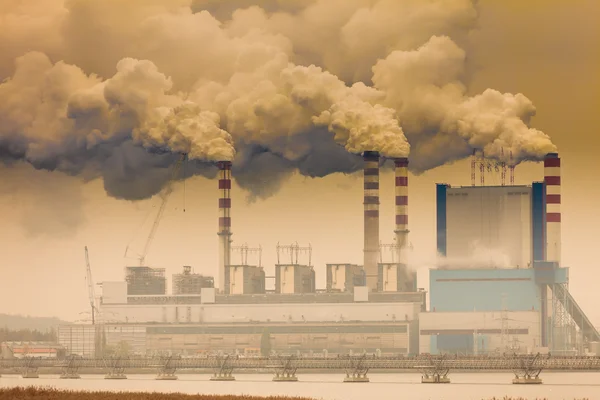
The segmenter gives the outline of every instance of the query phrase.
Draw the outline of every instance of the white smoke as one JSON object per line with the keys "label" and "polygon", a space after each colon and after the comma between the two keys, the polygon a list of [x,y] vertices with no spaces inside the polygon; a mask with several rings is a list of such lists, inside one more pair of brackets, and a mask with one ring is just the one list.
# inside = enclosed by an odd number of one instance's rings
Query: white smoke
{"label": "white smoke", "polygon": [[460,257],[446,257],[440,254],[432,255],[429,253],[418,252],[408,247],[404,252],[405,261],[411,269],[416,270],[423,268],[446,269],[508,269],[517,267],[511,261],[510,257],[504,250],[497,248],[490,248],[474,242],[470,247],[468,256]]}
{"label": "white smoke", "polygon": [[[307,176],[323,176],[336,172],[351,172],[361,167],[358,154],[366,150],[378,151],[385,157],[410,156],[411,168],[419,172],[470,155],[475,147],[494,159],[512,153],[514,162],[537,160],[556,149],[546,134],[528,126],[536,107],[522,94],[505,94],[489,89],[471,98],[465,93],[466,55],[460,45],[477,23],[477,10],[472,0],[276,0],[215,2],[211,0],[49,0],[41,6],[34,0],[8,0],[0,8],[0,40],[5,46],[0,61],[0,103],[0,159],[6,163],[24,160],[37,168],[102,178],[110,196],[137,199],[156,193],[167,178],[166,169],[182,151],[197,161],[193,173],[212,175],[211,161],[234,160],[234,176],[240,185],[262,197],[276,192],[279,181],[295,170]],[[254,175],[268,169],[280,171],[268,185]]]}

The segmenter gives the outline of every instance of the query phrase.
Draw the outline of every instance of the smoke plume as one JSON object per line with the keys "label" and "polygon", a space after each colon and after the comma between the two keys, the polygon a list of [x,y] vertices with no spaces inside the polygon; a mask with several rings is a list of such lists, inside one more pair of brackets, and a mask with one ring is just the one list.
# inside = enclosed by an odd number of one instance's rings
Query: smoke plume
{"label": "smoke plume", "polygon": [[439,254],[433,256],[429,253],[416,252],[413,248],[404,250],[405,261],[411,269],[416,270],[421,268],[452,269],[471,269],[492,268],[503,269],[518,267],[512,263],[509,255],[499,248],[489,248],[475,243],[470,246],[470,255],[463,257],[446,257]]}
{"label": "smoke plume", "polygon": [[461,46],[477,23],[475,0],[266,0],[217,2],[210,0],[48,0],[41,6],[35,1],[8,0],[0,9],[0,42],[6,45],[0,57],[0,159],[7,165],[24,162],[38,169],[103,180],[108,194],[117,198],[142,199],[157,193],[169,178],[169,168],[181,153],[187,153],[193,165],[189,173],[215,176],[214,161],[233,160],[233,178],[255,198],[267,197],[278,191],[279,183],[295,172],[316,178],[337,172],[350,173],[361,167],[360,153],[367,150],[378,151],[386,158],[410,156],[411,166],[416,173],[468,156],[477,147],[496,160],[511,153],[513,162],[541,159],[546,153],[557,150],[546,134],[529,126],[536,107],[523,95],[487,90],[475,96],[467,96],[466,53]]}

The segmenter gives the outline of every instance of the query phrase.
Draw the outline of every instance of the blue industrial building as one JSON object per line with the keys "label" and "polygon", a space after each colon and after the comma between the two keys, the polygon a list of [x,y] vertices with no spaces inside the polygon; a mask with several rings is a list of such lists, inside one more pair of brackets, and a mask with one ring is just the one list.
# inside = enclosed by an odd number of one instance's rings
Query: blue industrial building
{"label": "blue industrial building", "polygon": [[[499,312],[531,312],[538,316],[539,326],[540,346],[550,346],[553,351],[559,348],[558,343],[566,341],[567,329],[562,330],[558,339],[557,324],[564,324],[565,318],[569,318],[573,326],[578,325],[585,341],[599,340],[599,335],[567,290],[568,268],[561,268],[557,262],[546,261],[546,183],[536,182],[529,186],[512,186],[492,187],[478,186],[454,188],[447,184],[436,184],[437,250],[439,255],[449,259],[467,251],[465,244],[471,238],[478,239],[479,231],[485,243],[497,241],[499,245],[512,249],[511,267],[492,268],[475,265],[464,267],[443,267],[430,270],[430,314],[459,315],[465,326],[470,323],[468,313]],[[421,335],[429,335],[429,350],[434,353],[441,349],[448,351],[486,348],[490,335],[501,335],[500,329],[473,329],[459,328],[453,325],[453,329],[421,329]],[[446,321],[443,315],[429,315],[440,321]],[[523,328],[513,334],[527,334]],[[504,329],[502,335],[511,334]],[[549,290],[553,296],[549,302]],[[439,322],[450,326],[450,322]]]}

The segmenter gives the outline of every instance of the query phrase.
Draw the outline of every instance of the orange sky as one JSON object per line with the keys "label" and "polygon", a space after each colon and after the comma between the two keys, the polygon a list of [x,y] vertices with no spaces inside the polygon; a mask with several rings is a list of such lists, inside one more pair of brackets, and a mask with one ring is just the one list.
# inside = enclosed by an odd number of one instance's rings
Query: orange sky
{"label": "orange sky", "polygon": [[[550,135],[559,148],[563,162],[563,264],[570,267],[570,286],[575,298],[596,324],[600,326],[600,311],[596,306],[600,264],[595,254],[600,214],[595,209],[600,190],[597,128],[600,124],[600,35],[593,22],[600,13],[600,3],[595,1],[517,1],[483,0],[479,32],[474,34],[469,56],[476,69],[470,91],[476,93],[491,87],[503,92],[521,92],[532,100],[539,111],[532,124]],[[139,252],[149,229],[149,222],[141,225],[148,212],[159,205],[158,199],[134,203],[114,200],[105,196],[101,182],[95,181],[82,186],[78,182],[39,172],[34,177],[10,182],[6,190],[0,189],[0,207],[4,223],[0,235],[3,256],[0,283],[0,312],[58,316],[72,320],[82,318],[79,313],[87,310],[83,246],[89,246],[94,277],[97,282],[123,279],[124,253],[127,246]],[[247,205],[244,193],[234,187],[232,220],[235,244],[263,245],[263,264],[269,273],[273,268],[276,242],[307,244],[311,242],[319,287],[324,285],[326,262],[362,262],[362,175],[352,176],[335,175],[322,179],[292,178],[275,197]],[[166,267],[169,275],[180,270],[182,265],[190,264],[199,272],[216,274],[217,252],[217,182],[194,178],[186,183],[185,197],[186,213],[182,209],[184,196],[182,184],[177,186],[147,259],[153,265]],[[443,181],[456,185],[470,183],[468,160],[410,177],[410,240],[417,251],[429,254],[435,250],[434,183]],[[391,173],[381,176],[381,240],[391,242],[393,235],[393,181]],[[543,166],[530,164],[516,168],[517,183],[525,184],[543,177]],[[54,191],[53,179],[67,180],[69,190]],[[419,271],[420,287],[426,287],[427,271]],[[86,221],[75,231],[69,229],[80,217]]]}

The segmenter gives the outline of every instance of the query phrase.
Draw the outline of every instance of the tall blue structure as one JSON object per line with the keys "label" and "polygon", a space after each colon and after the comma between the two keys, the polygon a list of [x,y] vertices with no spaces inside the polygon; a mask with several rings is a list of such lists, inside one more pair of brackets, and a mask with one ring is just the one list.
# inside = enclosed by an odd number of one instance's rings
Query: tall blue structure
{"label": "tall blue structure", "polygon": [[[447,184],[436,184],[437,250],[439,255],[451,259],[465,250],[465,236],[471,238],[477,236],[480,223],[482,241],[487,243],[495,240],[513,253],[511,268],[492,268],[474,265],[463,268],[436,269],[430,271],[430,310],[440,312],[499,311],[536,311],[540,313],[541,346],[551,346],[552,351],[571,349],[575,340],[567,327],[568,323],[579,327],[585,341],[599,341],[600,336],[568,291],[568,268],[560,268],[560,195],[551,194],[557,191],[554,186],[548,191],[548,182],[560,184],[560,180],[546,177],[545,182],[534,182],[531,186],[485,187],[471,187],[453,188]],[[548,259],[548,242],[556,244],[550,257],[555,259]],[[556,166],[560,162],[550,161],[547,165]],[[497,215],[499,209],[505,210],[503,215]],[[549,223],[554,223],[549,234]],[[550,292],[553,298],[549,302]]]}

